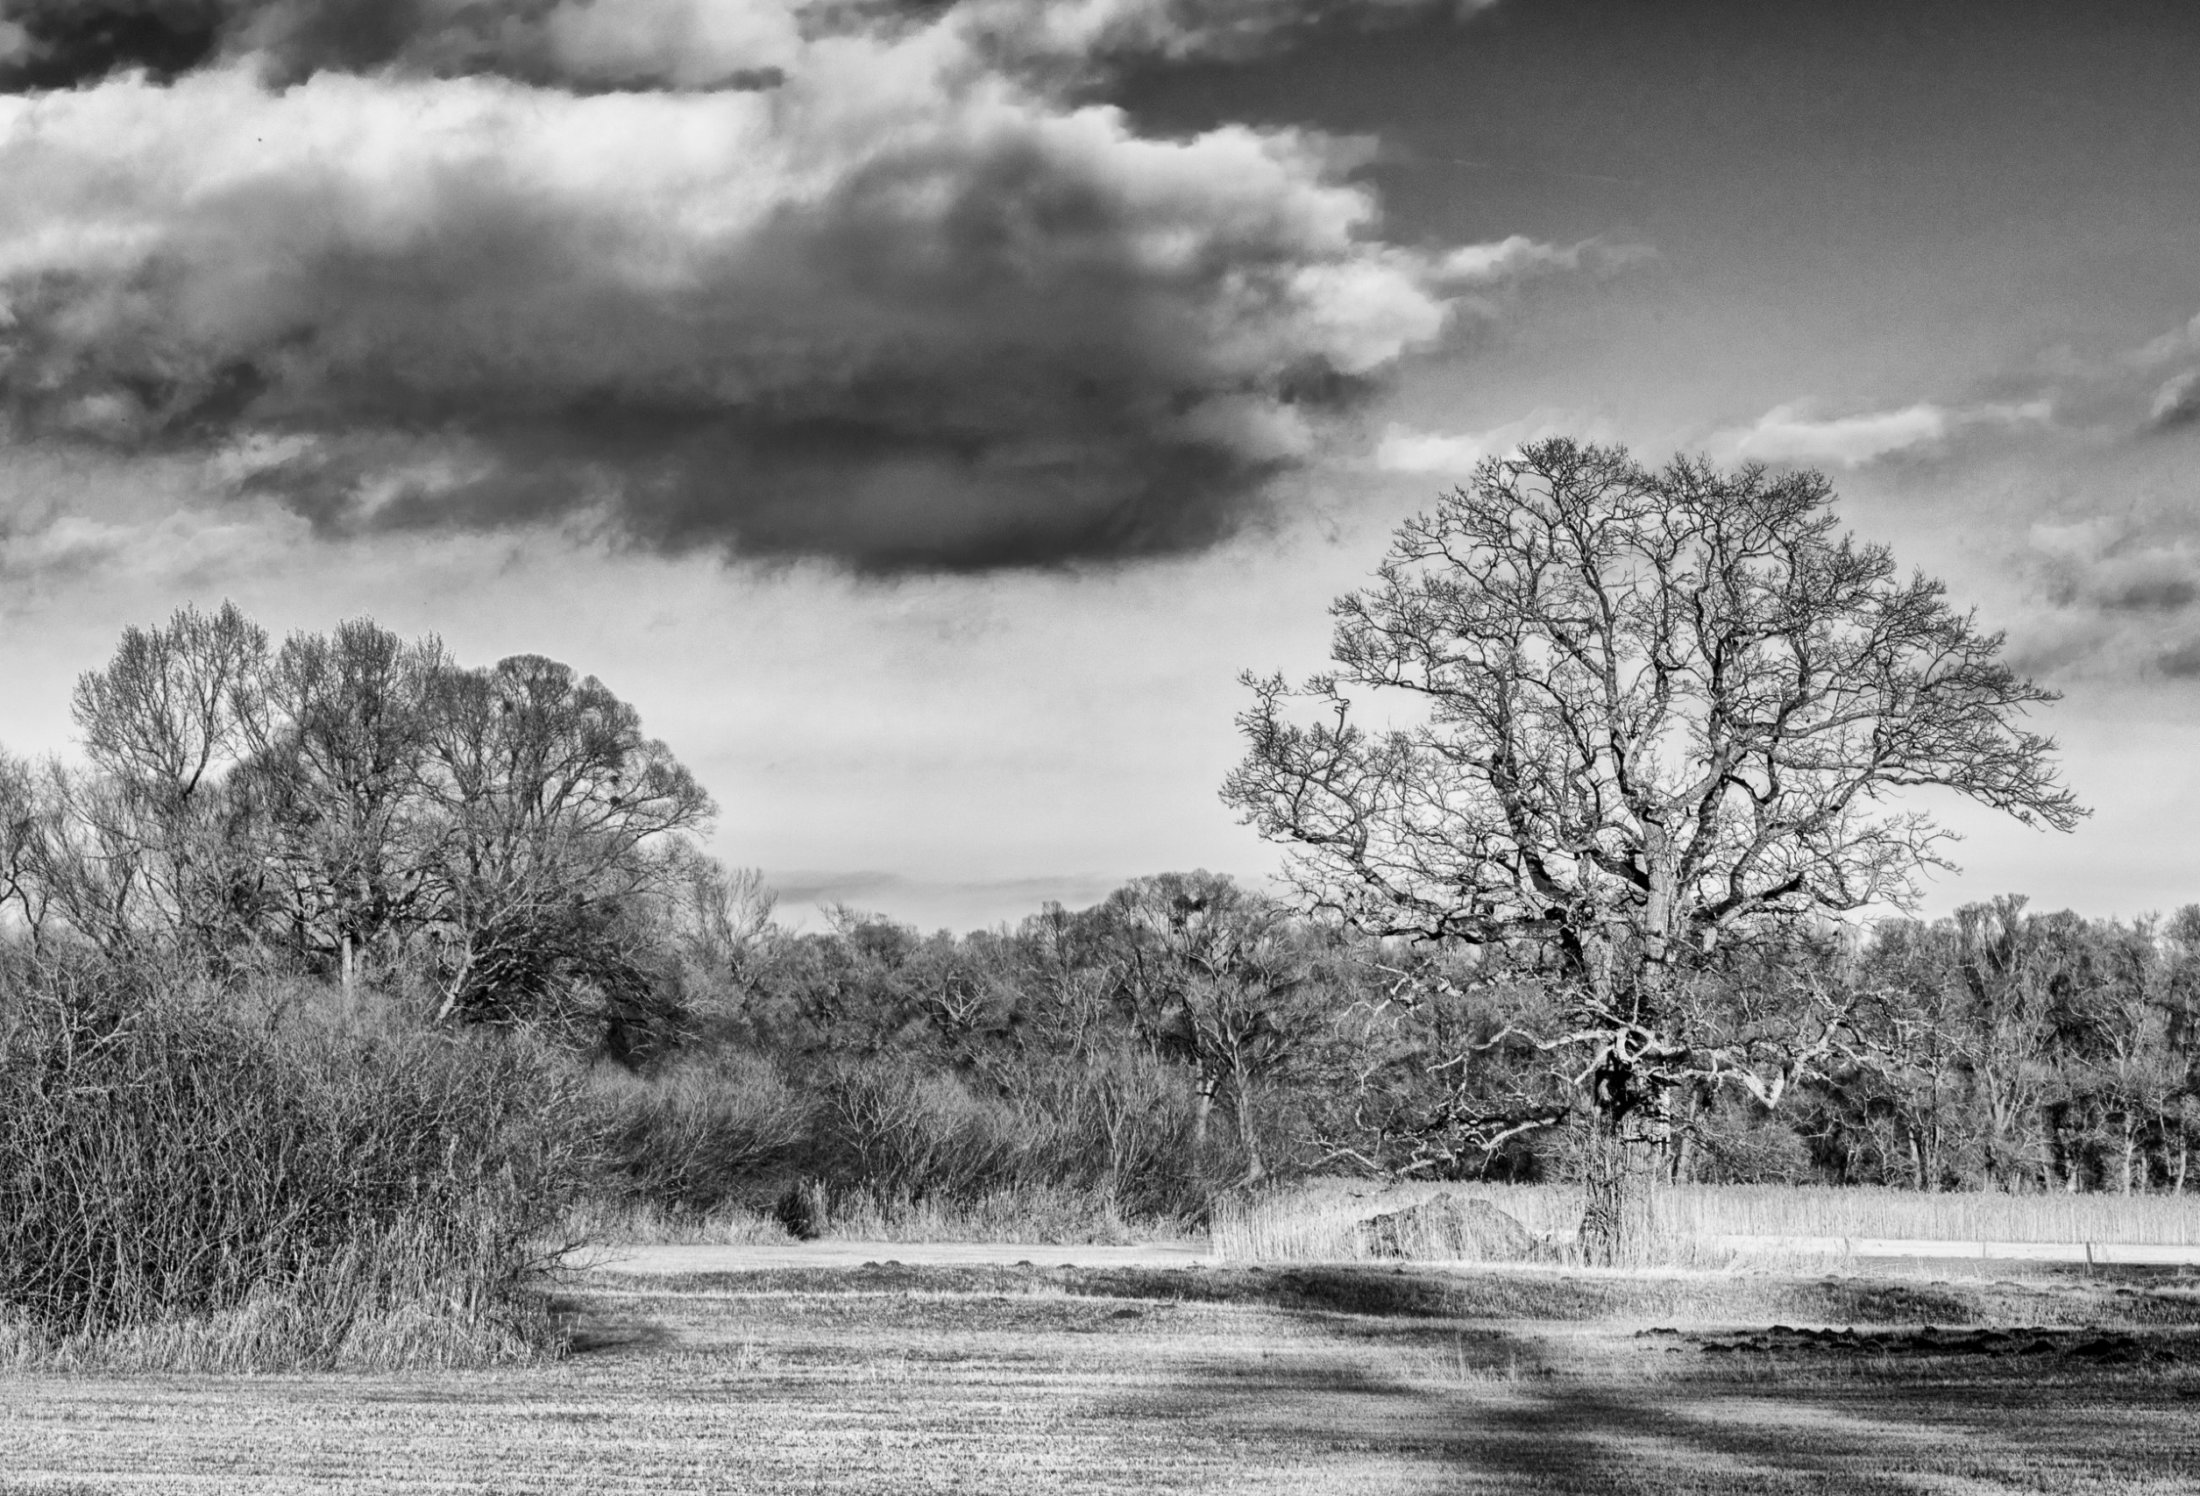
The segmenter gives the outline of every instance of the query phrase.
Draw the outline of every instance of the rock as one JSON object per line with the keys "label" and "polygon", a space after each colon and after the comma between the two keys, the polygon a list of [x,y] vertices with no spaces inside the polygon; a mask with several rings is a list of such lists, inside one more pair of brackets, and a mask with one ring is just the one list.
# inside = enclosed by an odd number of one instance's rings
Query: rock
{"label": "rock", "polygon": [[1404,1209],[1375,1216],[1359,1224],[1360,1239],[1369,1256],[1381,1258],[1465,1259],[1515,1259],[1530,1256],[1535,1239],[1519,1222],[1486,1199],[1440,1195]]}

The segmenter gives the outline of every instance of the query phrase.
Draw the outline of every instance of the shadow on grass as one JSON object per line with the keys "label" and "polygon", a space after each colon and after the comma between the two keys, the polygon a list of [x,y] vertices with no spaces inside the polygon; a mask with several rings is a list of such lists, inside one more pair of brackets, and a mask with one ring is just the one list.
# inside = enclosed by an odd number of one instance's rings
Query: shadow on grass
{"label": "shadow on grass", "polygon": [[[2200,1372],[2132,1349],[2184,1336],[2177,1330],[2106,1336],[2070,1331],[2026,1338],[1976,1331],[1864,1335],[1887,1343],[1865,1361],[1818,1351],[1829,1341],[1790,1329],[1779,1335],[1655,1339],[1588,1363],[1554,1358],[1531,1333],[1494,1327],[1455,1329],[1408,1318],[1373,1322],[1320,1310],[1299,1320],[1313,1347],[1284,1366],[1198,1367],[1166,1384],[1123,1393],[1109,1411],[1128,1420],[1174,1420],[1200,1435],[1292,1447],[1308,1462],[1352,1450],[1432,1467],[1447,1489],[1707,1496],[1889,1495],[1931,1489],[2120,1492],[2191,1490],[2200,1476]],[[2049,1350],[2005,1359],[2012,1341],[2028,1351],[2042,1340]],[[1431,1361],[1430,1349],[1449,1346],[1450,1358]]]}
{"label": "shadow on grass", "polygon": [[[2188,1356],[2139,1355],[2157,1340],[2195,1343],[2186,1332],[2146,1328],[2161,1316],[2195,1318],[2191,1303],[2128,1283],[1602,1274],[1535,1269],[1438,1269],[1406,1264],[1168,1269],[878,1265],[650,1279],[651,1293],[838,1299],[819,1327],[891,1318],[904,1336],[932,1315],[963,1330],[983,1321],[1015,1352],[986,1350],[1044,1384],[1072,1365],[1104,1372],[1091,1412],[1122,1427],[1125,1439],[1181,1446],[1224,1464],[1250,1449],[1259,1467],[1310,1473],[1285,1489],[1327,1493],[1378,1489],[1362,1476],[1372,1460],[1431,1488],[1750,1496],[1961,1489],[2122,1492],[2200,1489],[2200,1371]],[[605,1308],[635,1320],[590,1326],[589,1350],[648,1346],[647,1305],[602,1280]],[[1209,1343],[1209,1317],[1155,1314],[1155,1306],[1202,1303],[1274,1310]],[[1155,1340],[1061,1350],[1061,1333],[1138,1335],[1148,1318],[1161,1322]],[[2121,1332],[2030,1330],[2020,1338],[1990,1326],[2075,1325],[2094,1312]],[[1843,1337],[1796,1327],[1814,1324],[1858,1327]]]}
{"label": "shadow on grass", "polygon": [[644,1352],[663,1349],[678,1339],[666,1325],[647,1313],[614,1308],[602,1298],[594,1295],[562,1293],[548,1296],[545,1307],[565,1339],[566,1352],[575,1358],[621,1352]]}

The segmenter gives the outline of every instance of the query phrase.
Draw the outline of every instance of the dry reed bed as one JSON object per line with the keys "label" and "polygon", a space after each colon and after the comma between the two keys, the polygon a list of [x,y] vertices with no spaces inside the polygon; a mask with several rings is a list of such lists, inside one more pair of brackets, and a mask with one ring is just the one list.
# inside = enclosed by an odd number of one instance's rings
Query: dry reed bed
{"label": "dry reed bed", "polygon": [[[1723,1237],[1870,1238],[1906,1240],[2200,1245],[2200,1196],[1928,1193],[1875,1187],[1689,1185],[1658,1189],[1653,1209],[1663,1244],[1670,1250]],[[1447,1194],[1488,1201],[1544,1243],[1560,1246],[1573,1240],[1582,1210],[1579,1189],[1572,1185],[1381,1183],[1330,1179],[1216,1202],[1211,1230],[1217,1256],[1241,1261],[1356,1261],[1378,1256],[1362,1226],[1370,1219]],[[1407,1256],[1445,1256],[1441,1250],[1414,1251],[1409,1239]]]}
{"label": "dry reed bed", "polygon": [[730,1202],[701,1213],[668,1210],[650,1201],[582,1201],[567,1217],[567,1236],[598,1244],[783,1245],[806,1239],[882,1242],[933,1242],[1126,1245],[1145,1241],[1182,1239],[1189,1228],[1171,1219],[1127,1218],[1106,1192],[1073,1186],[1019,1184],[952,1199],[868,1190],[828,1191],[814,1180],[793,1187],[803,1196],[802,1217],[810,1229],[803,1237],[791,1232],[781,1212]]}

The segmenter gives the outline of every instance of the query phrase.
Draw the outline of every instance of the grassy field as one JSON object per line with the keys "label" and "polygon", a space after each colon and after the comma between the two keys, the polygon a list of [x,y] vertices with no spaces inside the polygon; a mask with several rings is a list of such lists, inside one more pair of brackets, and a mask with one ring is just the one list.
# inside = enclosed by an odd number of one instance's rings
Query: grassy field
{"label": "grassy field", "polygon": [[1463,1491],[1673,1493],[1975,1492],[2168,1493],[2200,1484],[2200,1279],[2167,1275],[2118,1280],[2040,1275],[2020,1282],[1353,1267],[1141,1270],[878,1267],[650,1281],[598,1279],[572,1300],[577,1352],[559,1365],[466,1373],[212,1377],[0,1377],[0,1492],[205,1491],[747,1493],[1263,1492],[1388,1493]]}
{"label": "grassy field", "polygon": [[[1698,1185],[1661,1188],[1655,1195],[1654,1212],[1668,1250],[1713,1237],[1858,1237],[1953,1241],[2200,1244],[2200,1196],[1940,1193],[1852,1187]],[[1581,1220],[1581,1189],[1574,1185],[1380,1183],[1353,1179],[1317,1179],[1267,1194],[1223,1198],[1215,1208],[1211,1232],[1218,1253],[1233,1262],[1354,1261],[1371,1255],[1360,1224],[1376,1214],[1396,1211],[1443,1193],[1489,1201],[1541,1239],[1569,1241]]]}

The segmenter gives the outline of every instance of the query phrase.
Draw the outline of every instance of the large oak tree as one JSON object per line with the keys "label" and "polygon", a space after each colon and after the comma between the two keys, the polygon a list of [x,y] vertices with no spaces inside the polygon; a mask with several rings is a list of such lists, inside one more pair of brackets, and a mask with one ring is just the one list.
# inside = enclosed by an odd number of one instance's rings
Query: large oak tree
{"label": "large oak tree", "polygon": [[[1642,1227],[1648,1159],[1669,1132],[1669,1096],[1683,1081],[1738,1080],[1770,1099],[1827,1048],[1836,1021],[1822,1010],[1794,1014],[1793,1044],[1777,1045],[1759,1016],[1739,1044],[1728,1020],[1735,973],[1717,970],[1738,944],[1793,932],[1815,919],[1907,898],[1921,869],[1942,861],[1947,836],[1900,792],[1935,785],[2037,825],[2067,830],[2084,813],[2055,776],[2051,740],[2022,728],[2027,709],[2054,698],[2001,661],[2002,639],[1947,603],[1942,586],[1838,530],[1824,477],[1682,460],[1652,471],[1621,450],[1553,439],[1481,466],[1470,483],[1401,527],[1373,585],[1335,602],[1334,669],[1294,691],[1280,677],[1247,679],[1257,698],[1240,720],[1250,751],[1223,793],[1265,836],[1289,844],[1303,893],[1370,931],[1533,956],[1560,991],[1532,1042],[1561,1062],[1589,1131],[1584,1247],[1595,1259],[1619,1256]],[[1473,1118],[1499,1136],[1519,1119]]]}

